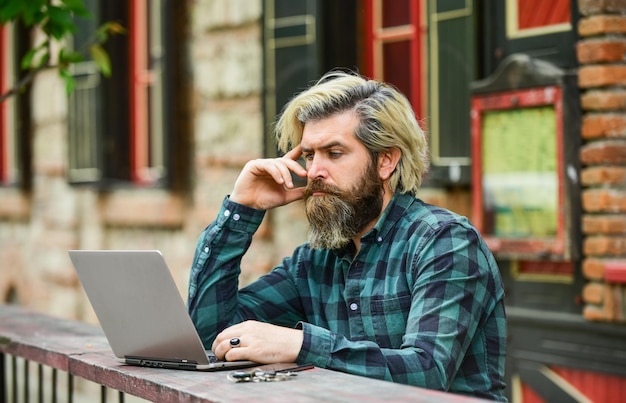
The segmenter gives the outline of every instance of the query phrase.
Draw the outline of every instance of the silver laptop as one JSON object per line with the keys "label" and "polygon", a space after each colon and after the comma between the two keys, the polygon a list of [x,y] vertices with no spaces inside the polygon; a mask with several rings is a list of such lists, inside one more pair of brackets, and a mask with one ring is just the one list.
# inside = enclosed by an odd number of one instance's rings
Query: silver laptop
{"label": "silver laptop", "polygon": [[155,250],[132,251],[128,250],[70,250],[69,254],[80,280],[108,341],[117,359],[126,364],[161,368],[195,370],[207,370],[230,369],[259,365],[250,361],[219,361],[210,350],[206,352],[162,254]]}

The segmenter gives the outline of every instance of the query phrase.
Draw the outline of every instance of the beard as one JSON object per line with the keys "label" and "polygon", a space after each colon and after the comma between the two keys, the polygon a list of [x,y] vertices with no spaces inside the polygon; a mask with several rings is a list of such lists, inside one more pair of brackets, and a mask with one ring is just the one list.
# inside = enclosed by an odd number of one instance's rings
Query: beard
{"label": "beard", "polygon": [[[358,182],[350,189],[344,191],[334,186],[325,184],[320,180],[311,180],[307,186],[304,198],[306,213],[309,223],[308,242],[313,249],[337,249],[345,246],[373,220],[380,214],[383,202],[383,184],[371,159],[367,168]],[[316,192],[324,192],[322,196],[311,196]]]}

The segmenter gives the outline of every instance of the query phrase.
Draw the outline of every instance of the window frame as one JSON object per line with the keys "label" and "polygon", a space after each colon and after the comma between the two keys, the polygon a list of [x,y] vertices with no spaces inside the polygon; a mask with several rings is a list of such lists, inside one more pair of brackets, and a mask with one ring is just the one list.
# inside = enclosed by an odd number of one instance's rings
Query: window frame
{"label": "window frame", "polygon": [[[9,184],[11,154],[9,145],[12,140],[10,137],[14,133],[11,129],[11,122],[9,118],[10,100],[6,100],[0,103],[0,184],[3,185]],[[5,94],[10,88],[11,66],[12,62],[10,40],[10,36],[9,32],[10,26],[0,25],[0,94]]]}
{"label": "window frame", "polygon": [[[14,94],[0,104],[0,187],[15,187],[25,190],[29,190],[31,186],[31,167],[29,162],[31,158],[31,140],[29,134],[31,126],[30,85],[23,90]],[[22,23],[16,22],[0,26],[0,93],[4,94],[20,82],[27,73],[20,68],[21,59],[25,54],[29,46],[29,30],[24,27]]]}
{"label": "window frame", "polygon": [[485,240],[490,249],[498,256],[523,257],[532,259],[543,258],[547,256],[563,258],[570,254],[567,245],[567,214],[563,208],[557,208],[557,231],[555,236],[547,238],[527,237],[516,238],[498,236],[486,233],[485,223],[482,158],[482,119],[485,112],[529,108],[543,106],[553,106],[555,111],[556,147],[557,202],[557,206],[564,206],[565,194],[565,167],[564,142],[563,111],[563,91],[559,86],[555,85],[512,90],[486,94],[477,94],[472,97],[472,178],[473,182],[472,195],[472,221]]}
{"label": "window frame", "polygon": [[[169,0],[154,1],[140,0],[129,2],[119,1],[115,4],[98,0],[94,0],[91,5],[96,9],[97,25],[105,21],[116,21],[127,29],[125,35],[112,35],[104,46],[112,63],[112,78],[106,78],[97,73],[98,87],[91,96],[95,105],[95,118],[101,122],[89,135],[90,141],[82,142],[95,148],[88,157],[88,167],[94,173],[83,175],[72,175],[74,160],[81,151],[80,144],[82,140],[75,137],[70,143],[70,166],[68,179],[71,184],[97,184],[100,188],[121,187],[161,187],[178,188],[186,186],[187,180],[181,179],[189,169],[180,162],[188,152],[188,141],[174,142],[171,135],[174,124],[181,130],[177,133],[178,141],[189,135],[189,124],[175,118],[179,114],[188,114],[183,99],[188,92],[188,86],[180,83],[183,79],[172,72],[183,70],[174,64],[181,63],[180,52],[172,46],[182,27],[181,7]],[[83,105],[79,104],[75,109],[70,110],[70,121],[80,119]],[[86,66],[94,62],[88,61],[81,64]],[[76,75],[81,71],[75,68]]]}
{"label": "window frame", "polygon": [[425,7],[421,0],[409,0],[409,13],[408,24],[389,27],[383,27],[383,1],[394,1],[392,0],[364,0],[364,22],[365,36],[364,51],[365,57],[364,74],[374,79],[394,83],[391,79],[385,75],[383,60],[383,48],[385,44],[404,40],[409,42],[411,51],[409,56],[410,86],[410,94],[405,94],[412,105],[415,112],[418,117],[426,116],[425,104],[426,94],[426,86],[424,82],[425,70],[423,50],[425,23],[423,19]]}

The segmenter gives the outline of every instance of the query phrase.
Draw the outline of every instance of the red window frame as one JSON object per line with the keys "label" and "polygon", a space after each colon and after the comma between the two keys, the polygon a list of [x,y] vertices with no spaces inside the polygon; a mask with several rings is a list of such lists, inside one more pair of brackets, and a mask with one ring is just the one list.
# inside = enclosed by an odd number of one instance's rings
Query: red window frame
{"label": "red window frame", "polygon": [[422,17],[425,13],[425,2],[418,0],[409,0],[409,24],[390,27],[382,27],[384,2],[392,4],[394,0],[365,0],[364,5],[365,49],[365,63],[364,74],[375,79],[393,82],[392,78],[385,75],[383,64],[383,46],[387,43],[405,40],[410,42],[410,54],[408,55],[411,87],[410,94],[406,94],[418,116],[425,116],[425,90],[426,86],[424,81],[425,73],[422,53],[425,40],[424,36],[426,31]]}
{"label": "red window frame", "polygon": [[[0,102],[0,184],[6,184],[8,181],[9,172],[8,141],[8,136],[10,135],[8,127],[8,105],[6,99],[4,102]],[[8,65],[10,58],[6,53],[9,48],[7,41],[8,41],[7,29],[6,26],[0,25],[0,94],[4,94],[9,90]]]}
{"label": "red window frame", "polygon": [[[496,253],[507,255],[530,257],[545,257],[545,255],[564,257],[566,253],[566,223],[564,207],[565,194],[564,181],[563,112],[563,103],[561,87],[556,86],[544,87],[502,92],[494,94],[478,95],[472,97],[471,116],[472,132],[472,220],[477,229],[481,232],[489,248]],[[558,183],[557,188],[557,203],[559,207],[557,215],[557,232],[554,238],[514,238],[498,237],[484,233],[485,229],[485,219],[483,207],[484,196],[483,191],[482,148],[482,122],[484,113],[490,111],[526,108],[553,105],[555,109],[556,126],[557,170]]]}
{"label": "red window frame", "polygon": [[130,142],[130,173],[132,182],[140,184],[149,184],[153,181],[148,173],[149,167],[150,144],[149,131],[149,106],[148,89],[151,83],[151,76],[148,63],[147,51],[148,47],[148,25],[147,21],[148,11],[147,0],[136,0],[129,2],[130,12],[130,27],[129,31],[130,41],[130,111],[131,115]]}

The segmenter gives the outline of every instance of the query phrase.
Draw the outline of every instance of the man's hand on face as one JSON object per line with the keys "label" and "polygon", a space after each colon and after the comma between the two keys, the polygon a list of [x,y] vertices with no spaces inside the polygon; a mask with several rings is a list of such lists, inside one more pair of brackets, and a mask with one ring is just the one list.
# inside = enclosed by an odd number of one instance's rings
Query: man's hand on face
{"label": "man's hand on face", "polygon": [[300,146],[297,146],[281,158],[252,160],[246,164],[235,182],[234,188],[230,196],[231,201],[261,210],[267,210],[290,203],[303,197],[305,192],[303,187],[296,188],[291,177],[291,172],[305,179],[307,172],[297,161],[301,154]]}
{"label": "man's hand on face", "polygon": [[301,348],[303,340],[303,334],[302,330],[284,327],[256,321],[247,321],[227,328],[218,335],[213,344],[212,349],[218,359],[224,359],[228,361],[249,360],[264,364],[284,362],[295,362]]}

